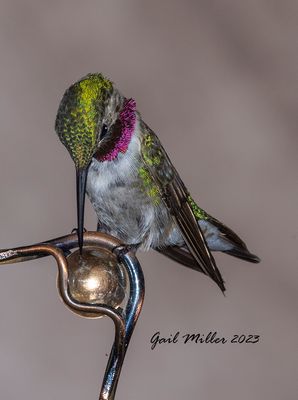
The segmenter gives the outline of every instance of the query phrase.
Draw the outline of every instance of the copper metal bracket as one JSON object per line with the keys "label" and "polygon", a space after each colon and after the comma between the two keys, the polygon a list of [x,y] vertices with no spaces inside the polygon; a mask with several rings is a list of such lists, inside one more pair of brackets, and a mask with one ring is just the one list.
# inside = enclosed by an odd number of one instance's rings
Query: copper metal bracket
{"label": "copper metal bracket", "polygon": [[144,277],[140,264],[132,251],[123,251],[123,247],[117,239],[103,233],[86,231],[84,234],[84,246],[95,246],[107,250],[116,254],[127,273],[129,282],[129,292],[126,304],[123,308],[115,308],[105,304],[99,304],[81,303],[73,299],[70,293],[69,286],[69,273],[68,262],[66,256],[70,250],[78,247],[78,240],[76,234],[71,234],[29,246],[0,250],[0,265],[26,261],[50,255],[54,257],[57,263],[58,271],[58,290],[63,301],[69,308],[81,314],[104,314],[108,316],[113,320],[115,327],[115,336],[114,343],[111,350],[104,377],[99,397],[99,400],[114,400],[117,386],[126,351],[141,310],[144,298]]}

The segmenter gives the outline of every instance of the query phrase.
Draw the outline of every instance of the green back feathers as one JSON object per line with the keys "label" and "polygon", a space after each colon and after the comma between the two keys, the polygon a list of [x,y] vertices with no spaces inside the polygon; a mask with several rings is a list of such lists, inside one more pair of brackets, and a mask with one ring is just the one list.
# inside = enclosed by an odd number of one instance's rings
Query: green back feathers
{"label": "green back feathers", "polygon": [[[141,152],[144,163],[139,170],[139,174],[145,191],[153,200],[155,204],[159,204],[161,193],[170,184],[177,179],[177,174],[169,160],[157,136],[143,123],[141,127],[144,133],[142,143]],[[208,220],[209,216],[204,210],[199,207],[190,195],[187,195],[186,200],[188,204],[189,204],[194,215],[197,220]]]}
{"label": "green back feathers", "polygon": [[55,129],[61,141],[67,148],[77,168],[85,168],[89,163],[95,150],[97,144],[98,126],[98,122],[103,112],[105,103],[107,96],[111,91],[113,86],[111,82],[100,74],[89,74],[71,86],[65,93],[60,104],[57,115]]}
{"label": "green back feathers", "polygon": [[188,195],[187,200],[187,201],[191,208],[193,212],[196,219],[199,220],[208,220],[208,215],[204,210],[199,207],[190,195]]}

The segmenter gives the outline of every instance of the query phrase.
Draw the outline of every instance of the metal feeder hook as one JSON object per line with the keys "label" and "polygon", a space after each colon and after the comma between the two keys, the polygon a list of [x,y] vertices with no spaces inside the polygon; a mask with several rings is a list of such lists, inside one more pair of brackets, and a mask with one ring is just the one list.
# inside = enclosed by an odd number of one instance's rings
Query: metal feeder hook
{"label": "metal feeder hook", "polygon": [[[57,263],[58,273],[57,286],[61,297],[66,306],[79,315],[88,318],[98,318],[104,315],[108,316],[113,320],[115,327],[115,337],[106,369],[100,393],[99,400],[114,400],[117,386],[127,348],[140,313],[144,298],[144,276],[140,265],[134,253],[121,244],[117,239],[109,235],[97,232],[85,231],[84,236],[84,249],[88,250],[88,255],[92,262],[82,261],[84,265],[82,267],[76,258],[75,263],[70,258],[76,254],[69,251],[78,247],[77,234],[71,234],[29,246],[0,250],[0,265],[26,261],[50,255],[54,257]],[[123,293],[119,293],[119,283],[125,283],[125,274],[128,278],[129,291],[125,285],[126,297],[126,304],[122,307],[117,303],[123,299]],[[94,265],[94,259],[105,253],[98,265]],[[101,266],[107,257],[109,261],[107,268]],[[102,288],[102,281],[108,276],[107,281]],[[111,271],[113,266],[113,276],[110,280]],[[112,287],[114,291],[111,295],[109,291]]]}

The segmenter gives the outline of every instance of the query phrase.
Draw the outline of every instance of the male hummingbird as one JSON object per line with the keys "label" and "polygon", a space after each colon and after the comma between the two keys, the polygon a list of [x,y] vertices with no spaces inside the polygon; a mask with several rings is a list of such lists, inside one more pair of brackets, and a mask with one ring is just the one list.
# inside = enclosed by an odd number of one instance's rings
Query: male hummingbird
{"label": "male hummingbird", "polygon": [[78,238],[80,251],[83,245],[84,203],[86,191],[98,217],[98,230],[114,236],[135,249],[154,249],[186,266],[204,273],[213,279],[224,292],[224,282],[210,251],[220,251],[251,262],[259,262],[259,258],[248,251],[244,242],[230,229],[198,206],[189,193],[155,133],[145,124],[136,108],[136,102],[123,96],[116,88],[111,81],[98,72],[84,77],[69,87],[66,91],[59,106],[55,127],[58,136],[69,152],[75,164],[77,177],[77,202]]}

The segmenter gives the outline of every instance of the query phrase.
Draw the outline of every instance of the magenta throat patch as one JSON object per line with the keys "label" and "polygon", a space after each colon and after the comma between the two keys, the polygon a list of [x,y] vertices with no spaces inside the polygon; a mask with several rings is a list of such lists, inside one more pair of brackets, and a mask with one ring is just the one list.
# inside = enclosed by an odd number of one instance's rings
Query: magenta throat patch
{"label": "magenta throat patch", "polygon": [[119,152],[124,153],[126,152],[132,136],[135,127],[136,119],[136,103],[134,99],[125,100],[124,105],[120,113],[119,117],[121,124],[121,133],[119,137],[114,144],[113,149],[99,159],[102,161],[110,161],[114,159],[118,156]]}

